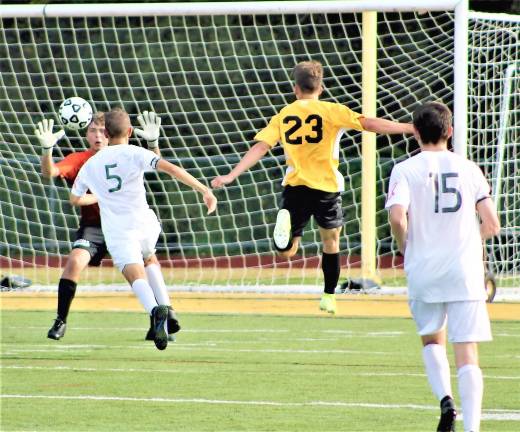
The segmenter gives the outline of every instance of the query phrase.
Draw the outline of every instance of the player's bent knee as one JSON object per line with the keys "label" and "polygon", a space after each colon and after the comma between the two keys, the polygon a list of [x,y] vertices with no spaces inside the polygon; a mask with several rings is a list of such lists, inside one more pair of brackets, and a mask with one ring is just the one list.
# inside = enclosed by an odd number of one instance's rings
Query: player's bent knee
{"label": "player's bent knee", "polygon": [[[73,276],[78,276],[87,266],[91,258],[90,254],[87,250],[83,249],[73,249],[69,255],[67,261],[64,271],[64,275]],[[71,277],[64,276],[70,279]]]}

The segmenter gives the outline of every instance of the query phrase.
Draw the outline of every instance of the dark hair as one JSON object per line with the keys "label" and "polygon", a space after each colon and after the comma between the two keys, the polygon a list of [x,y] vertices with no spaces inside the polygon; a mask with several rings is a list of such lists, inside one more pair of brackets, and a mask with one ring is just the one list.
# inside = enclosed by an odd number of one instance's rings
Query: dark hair
{"label": "dark hair", "polygon": [[320,62],[316,61],[305,61],[297,64],[294,69],[293,72],[296,86],[297,84],[303,93],[313,93],[318,90],[322,83],[323,75],[323,68]]}
{"label": "dark hair", "polygon": [[126,137],[129,129],[131,125],[128,113],[121,108],[115,108],[105,114],[105,129],[107,134],[109,138],[115,138]]}
{"label": "dark hair", "polygon": [[452,123],[452,114],[449,108],[441,102],[428,102],[418,107],[413,114],[413,123],[419,134],[422,144],[436,144],[442,140],[447,140],[449,137],[449,129]]}

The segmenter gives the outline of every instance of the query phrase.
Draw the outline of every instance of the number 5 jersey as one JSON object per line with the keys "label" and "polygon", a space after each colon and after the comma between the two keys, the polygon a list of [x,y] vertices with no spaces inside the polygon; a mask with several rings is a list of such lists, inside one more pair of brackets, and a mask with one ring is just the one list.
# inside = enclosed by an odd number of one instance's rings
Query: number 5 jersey
{"label": "number 5 jersey", "polygon": [[102,228],[106,237],[110,232],[128,229],[139,229],[144,220],[148,220],[150,213],[149,205],[146,200],[146,193],[144,183],[144,172],[155,170],[160,157],[151,151],[136,146],[125,144],[118,144],[109,146],[90,158],[83,166],[79,172],[72,189],[71,193],[77,196],[83,196],[89,189],[97,198],[101,213]]}

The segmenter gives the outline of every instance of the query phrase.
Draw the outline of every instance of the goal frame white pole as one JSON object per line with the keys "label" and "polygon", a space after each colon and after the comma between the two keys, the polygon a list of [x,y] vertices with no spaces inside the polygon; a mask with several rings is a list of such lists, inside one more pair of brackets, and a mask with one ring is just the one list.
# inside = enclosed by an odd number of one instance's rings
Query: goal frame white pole
{"label": "goal frame white pole", "polygon": [[82,4],[10,5],[0,6],[0,17],[92,17],[115,16],[173,16],[228,15],[288,14],[299,13],[332,13],[374,11],[389,12],[409,11],[413,12],[432,11],[445,11],[454,10],[458,4],[467,0],[423,0],[419,2],[415,0],[353,0],[349,1],[291,1],[283,2],[271,1],[245,2],[179,3],[156,3]]}
{"label": "goal frame white pole", "polygon": [[454,116],[453,125],[454,129],[452,142],[454,151],[463,157],[467,157],[468,90],[468,59],[469,55],[468,44],[468,0],[462,0],[455,6],[455,24],[454,47]]}

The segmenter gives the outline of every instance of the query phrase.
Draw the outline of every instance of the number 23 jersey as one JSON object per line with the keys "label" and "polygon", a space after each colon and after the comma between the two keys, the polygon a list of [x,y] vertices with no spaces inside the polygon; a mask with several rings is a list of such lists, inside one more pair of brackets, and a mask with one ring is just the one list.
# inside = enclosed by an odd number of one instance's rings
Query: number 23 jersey
{"label": "number 23 jersey", "polygon": [[273,148],[280,141],[286,156],[287,169],[283,181],[283,185],[304,186],[327,192],[340,192],[344,190],[344,178],[338,171],[339,159],[339,141],[346,129],[364,130],[359,120],[364,116],[352,111],[344,105],[312,99],[300,99],[283,108],[278,114],[273,117],[265,128],[256,134],[255,140],[264,142]]}
{"label": "number 23 jersey", "polygon": [[408,280],[409,298],[430,303],[485,299],[483,256],[482,242],[476,212],[476,204],[481,200],[490,197],[490,187],[477,165],[459,155],[447,151],[424,151],[394,166],[391,174],[386,205],[387,209],[394,205],[402,205],[408,212],[408,230],[405,257],[405,269]]}
{"label": "number 23 jersey", "polygon": [[151,151],[136,146],[124,144],[111,145],[99,152],[85,163],[78,174],[71,192],[77,196],[83,196],[89,189],[97,198],[101,213],[103,231],[112,229],[116,230],[138,228],[149,215],[149,206],[146,200],[146,193],[144,183],[144,172],[155,170],[160,157]]}

